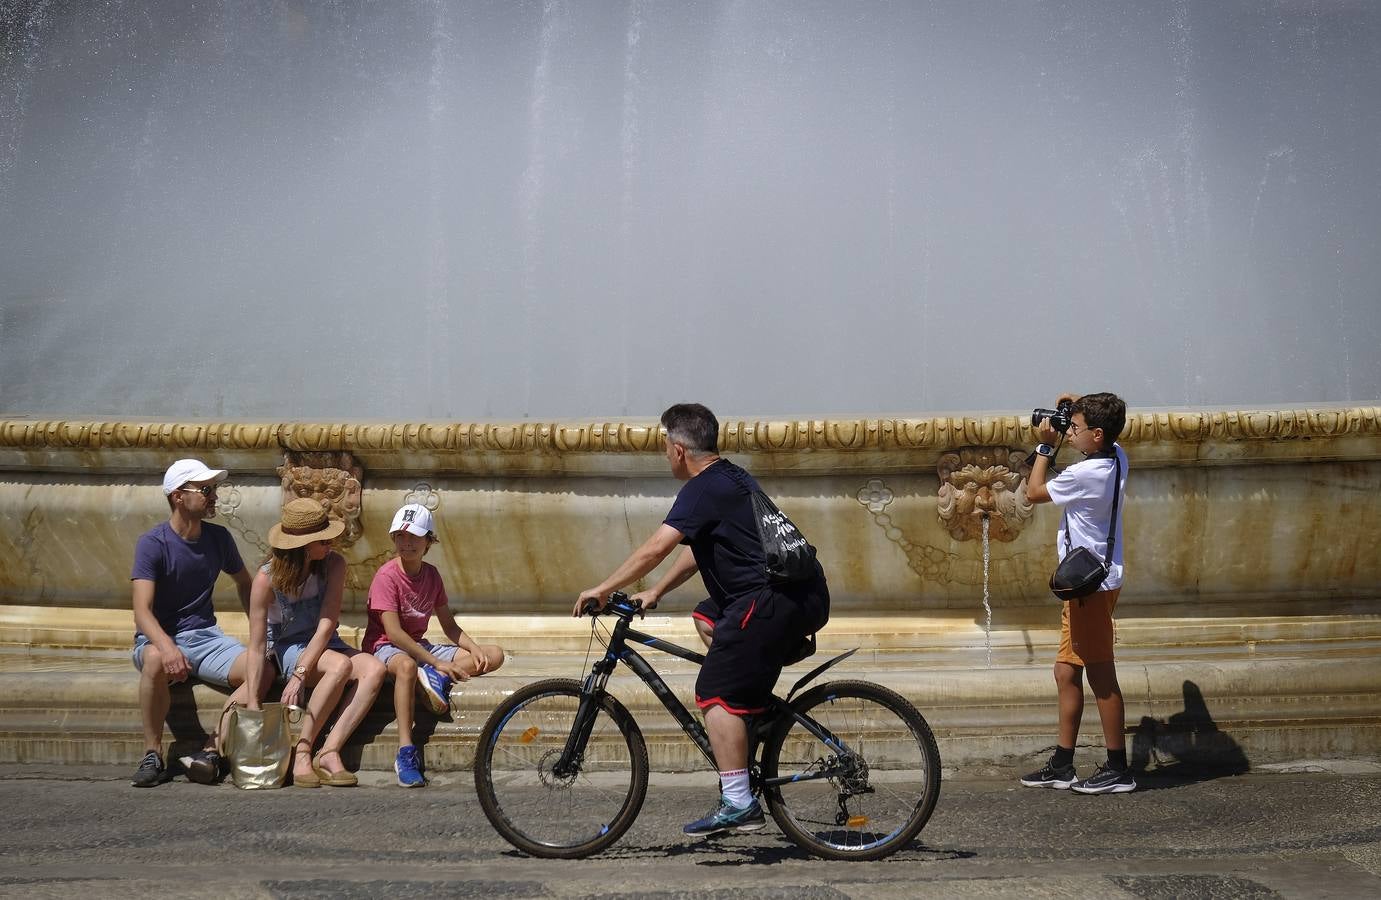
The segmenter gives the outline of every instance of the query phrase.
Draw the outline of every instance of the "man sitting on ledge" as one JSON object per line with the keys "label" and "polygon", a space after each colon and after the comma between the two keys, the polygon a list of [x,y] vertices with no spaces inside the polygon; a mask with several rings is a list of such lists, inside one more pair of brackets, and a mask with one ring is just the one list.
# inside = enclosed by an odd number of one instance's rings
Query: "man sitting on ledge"
{"label": "man sitting on ledge", "polygon": [[[161,753],[163,728],[171,703],[169,684],[193,678],[235,689],[227,701],[246,702],[247,648],[217,627],[211,593],[219,573],[224,571],[236,581],[241,604],[247,612],[252,581],[228,529],[203,521],[215,514],[217,484],[227,478],[227,470],[211,469],[197,459],[180,459],[165,472],[163,488],[170,510],[169,519],[142,535],[137,541],[131,577],[136,632],[132,659],[141,674],[139,694],[146,752],[131,781],[135,787],[152,787],[169,779]],[[220,778],[219,736],[213,733],[204,748],[192,756],[186,771],[190,780],[209,785]],[[275,677],[266,659],[254,661],[265,668],[260,683],[266,688]]]}

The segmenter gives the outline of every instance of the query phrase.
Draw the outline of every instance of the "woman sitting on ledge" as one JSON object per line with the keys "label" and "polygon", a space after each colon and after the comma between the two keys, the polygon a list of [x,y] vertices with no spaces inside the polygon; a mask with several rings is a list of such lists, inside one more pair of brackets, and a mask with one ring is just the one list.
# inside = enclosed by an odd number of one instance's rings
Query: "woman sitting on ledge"
{"label": "woman sitting on ledge", "polygon": [[[299,787],[354,786],[357,777],[345,768],[339,751],[370,709],[380,689],[386,669],[374,657],[349,647],[337,634],[346,568],[345,558],[331,549],[332,541],[342,533],[345,524],[329,518],[323,505],[309,498],[297,498],[283,506],[280,523],[269,530],[268,540],[273,553],[253,580],[250,601],[250,659],[263,658],[267,642],[287,678],[280,700],[286,705],[300,705],[304,687],[312,688],[293,755],[293,784]],[[322,726],[345,692],[347,701],[316,757],[311,752]],[[257,697],[257,667],[251,667],[250,697]]]}

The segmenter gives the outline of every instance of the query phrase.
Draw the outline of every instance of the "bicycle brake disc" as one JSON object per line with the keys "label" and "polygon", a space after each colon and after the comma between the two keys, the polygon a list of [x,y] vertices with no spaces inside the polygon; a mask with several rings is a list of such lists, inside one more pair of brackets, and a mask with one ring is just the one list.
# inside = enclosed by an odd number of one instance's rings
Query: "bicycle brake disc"
{"label": "bicycle brake disc", "polygon": [[544,754],[538,763],[538,776],[545,787],[567,787],[574,783],[578,775],[578,766],[574,766],[568,775],[560,775],[555,770],[555,766],[563,751],[556,749],[551,749]]}

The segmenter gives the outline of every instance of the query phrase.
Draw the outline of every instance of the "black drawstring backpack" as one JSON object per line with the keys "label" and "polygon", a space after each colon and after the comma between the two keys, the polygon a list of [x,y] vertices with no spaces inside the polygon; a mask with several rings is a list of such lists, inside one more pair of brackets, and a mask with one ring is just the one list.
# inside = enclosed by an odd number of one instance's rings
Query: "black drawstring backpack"
{"label": "black drawstring backpack", "polygon": [[754,489],[740,476],[737,467],[728,470],[743,488],[750,493],[755,523],[765,559],[765,573],[770,583],[777,584],[805,581],[815,576],[817,571],[816,551],[803,534],[763,491]]}

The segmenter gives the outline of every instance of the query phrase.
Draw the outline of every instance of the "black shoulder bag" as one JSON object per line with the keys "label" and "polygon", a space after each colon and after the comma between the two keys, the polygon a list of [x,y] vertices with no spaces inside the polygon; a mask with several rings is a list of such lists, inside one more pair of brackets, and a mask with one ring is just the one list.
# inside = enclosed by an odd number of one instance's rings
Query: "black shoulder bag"
{"label": "black shoulder bag", "polygon": [[735,469],[729,469],[735,479],[750,495],[755,523],[765,560],[764,570],[770,584],[778,584],[805,581],[817,575],[816,551],[796,526],[773,502],[762,490],[753,490]]}
{"label": "black shoulder bag", "polygon": [[1106,555],[1101,561],[1086,547],[1071,548],[1067,518],[1065,513],[1064,529],[1066,553],[1051,578],[1049,585],[1055,596],[1062,601],[1080,599],[1096,592],[1107,577],[1113,556],[1120,490],[1121,472],[1120,459],[1114,449],[1112,453],[1115,462],[1114,493]]}

